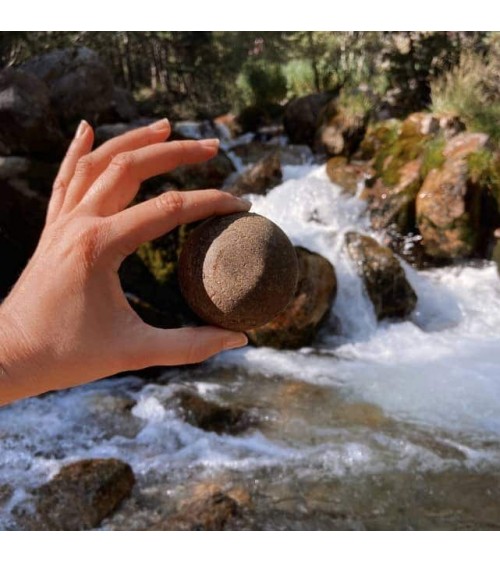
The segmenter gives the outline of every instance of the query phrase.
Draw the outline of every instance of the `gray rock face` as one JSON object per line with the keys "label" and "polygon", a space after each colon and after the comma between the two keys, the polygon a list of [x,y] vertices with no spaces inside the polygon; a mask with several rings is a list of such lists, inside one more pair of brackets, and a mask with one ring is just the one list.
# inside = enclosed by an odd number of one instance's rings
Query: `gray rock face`
{"label": "gray rock face", "polygon": [[285,233],[276,225],[264,217],[250,213],[236,213],[230,215],[209,219],[192,232],[183,249],[179,261],[179,280],[181,289],[192,310],[206,322],[233,330],[246,330],[265,324],[286,307],[294,294],[298,275],[298,265],[295,250]]}
{"label": "gray rock face", "polygon": [[21,68],[30,72],[46,83],[49,89],[51,102],[63,126],[69,131],[73,131],[74,126],[83,118],[95,123],[113,105],[113,89],[112,74],[99,57],[97,53],[85,47],[79,47],[53,51],[30,60]]}
{"label": "gray rock face", "polygon": [[61,152],[63,141],[63,137],[51,107],[50,102],[49,92],[45,84],[34,75],[15,69],[9,68],[0,72],[0,154],[7,155],[42,154],[46,155]]}

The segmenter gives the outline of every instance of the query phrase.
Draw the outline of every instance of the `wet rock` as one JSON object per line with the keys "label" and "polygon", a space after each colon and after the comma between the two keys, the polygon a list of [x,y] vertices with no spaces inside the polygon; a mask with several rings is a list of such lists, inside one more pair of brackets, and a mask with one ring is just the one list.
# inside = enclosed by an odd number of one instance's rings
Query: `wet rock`
{"label": "wet rock", "polygon": [[291,301],[297,282],[297,259],[294,249],[285,233],[276,225],[264,217],[249,213],[236,213],[230,215],[209,219],[193,231],[183,247],[179,262],[179,282],[183,294],[193,311],[208,323],[234,330],[246,330],[263,324],[273,318]]}
{"label": "wet rock", "polygon": [[0,484],[0,508],[8,503],[14,492],[13,488],[8,484]]}
{"label": "wet rock", "polygon": [[292,348],[299,348],[311,344],[322,323],[327,317],[336,295],[337,287],[337,281],[334,269],[330,262],[320,255],[299,247],[295,249],[297,253],[299,273],[297,287],[293,299],[285,310],[264,326],[247,332],[251,343],[257,346],[268,346],[280,349]]}
{"label": "wet rock", "polygon": [[75,47],[59,50],[55,50],[31,59],[23,65],[22,69],[32,73],[45,82],[48,87],[53,109],[57,114],[61,123],[67,132],[72,132],[82,118],[92,123],[99,122],[113,102],[113,91],[112,74],[95,51],[84,47]]}
{"label": "wet rock", "polygon": [[275,152],[278,152],[281,164],[284,165],[303,165],[311,162],[313,154],[310,148],[306,145],[294,145],[278,146],[274,144],[253,141],[235,146],[231,148],[231,152],[235,154],[241,160],[244,165],[255,163],[261,159]]}
{"label": "wet rock", "polygon": [[241,514],[248,501],[248,495],[242,494],[239,489],[231,490],[226,492],[216,486],[199,489],[192,498],[180,504],[176,513],[157,525],[152,529],[159,530],[196,531],[215,531],[222,530]]}
{"label": "wet rock", "polygon": [[333,157],[328,160],[326,167],[327,174],[331,181],[340,186],[348,193],[354,196],[358,192],[359,188],[363,186],[365,181],[373,177],[375,172],[369,163],[358,161],[360,162],[353,161],[349,163],[346,157]]}
{"label": "wet rock", "polygon": [[177,393],[176,398],[181,410],[181,414],[186,422],[207,432],[214,432],[218,434],[224,434],[237,435],[243,433],[255,424],[254,420],[246,411],[235,406],[223,406],[213,401],[207,400],[188,390]]}
{"label": "wet rock", "polygon": [[48,199],[30,189],[24,182],[7,182],[0,179],[0,255],[2,259],[0,282],[0,297],[5,296],[16,281],[36,248],[45,220],[46,210]]}
{"label": "wet rock", "polygon": [[417,222],[427,254],[435,258],[446,259],[466,258],[473,254],[477,246],[481,230],[481,204],[483,196],[483,189],[474,179],[471,171],[469,158],[483,149],[486,145],[488,139],[487,135],[479,133],[461,133],[447,142],[443,150],[444,162],[440,168],[433,169],[428,173],[416,199],[416,208]]}
{"label": "wet rock", "polygon": [[286,134],[292,144],[307,145],[314,149],[316,142],[316,134],[322,109],[326,106],[333,96],[329,93],[318,93],[297,98],[289,102],[285,109],[283,121]]}
{"label": "wet rock", "polygon": [[50,102],[49,92],[45,84],[34,75],[17,69],[8,68],[0,72],[0,155],[23,155],[28,154],[49,156],[56,159],[62,152],[64,139]]}
{"label": "wet rock", "polygon": [[264,195],[270,190],[282,182],[282,173],[280,159],[277,152],[273,152],[260,160],[250,168],[241,174],[231,186],[226,190],[234,195],[240,196],[252,193],[260,195]]}
{"label": "wet rock", "polygon": [[33,493],[35,501],[36,513],[31,516],[27,514],[16,514],[21,521],[27,524],[27,529],[46,530],[87,530],[97,527],[105,517],[112,513],[118,506],[122,500],[130,494],[135,481],[132,470],[128,464],[116,459],[89,459],[76,462],[62,468],[60,472],[49,482],[36,489]]}
{"label": "wet rock", "polygon": [[353,232],[348,232],[345,237],[347,248],[350,256],[355,263],[359,273],[362,277],[368,294],[373,304],[378,321],[387,318],[405,318],[412,312],[415,307],[417,300],[416,294],[407,280],[403,269],[391,250],[378,244],[375,240],[370,237]]}
{"label": "wet rock", "polygon": [[93,423],[99,426],[103,439],[112,439],[117,436],[123,436],[132,439],[136,437],[142,427],[142,423],[137,417],[133,416],[131,412],[136,403],[132,398],[117,391],[110,391],[98,392],[89,396],[86,403],[87,412]]}

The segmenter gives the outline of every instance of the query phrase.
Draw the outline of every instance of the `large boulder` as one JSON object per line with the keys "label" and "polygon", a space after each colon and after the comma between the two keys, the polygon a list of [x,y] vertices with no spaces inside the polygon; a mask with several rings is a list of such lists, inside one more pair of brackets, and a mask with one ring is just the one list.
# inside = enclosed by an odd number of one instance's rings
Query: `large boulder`
{"label": "large boulder", "polygon": [[127,89],[115,86],[113,89],[111,103],[103,115],[101,115],[101,121],[105,123],[115,123],[130,122],[136,120],[139,116],[139,114],[133,94]]}
{"label": "large boulder", "polygon": [[23,155],[28,154],[49,156],[54,159],[61,153],[63,146],[63,136],[51,106],[48,88],[42,81],[32,74],[16,69],[8,68],[0,72],[0,155]]}
{"label": "large boulder", "polygon": [[417,301],[417,295],[406,278],[403,268],[391,250],[378,244],[373,238],[354,232],[348,232],[345,237],[348,252],[362,278],[369,297],[373,304],[378,321],[387,318],[406,318],[415,308]]}
{"label": "large boulder", "polygon": [[257,346],[268,346],[280,349],[295,349],[311,344],[323,321],[327,318],[337,292],[337,282],[334,268],[329,261],[320,255],[302,248],[296,248],[299,266],[299,275],[297,289],[291,302],[286,309],[270,322],[263,326],[248,332],[248,336],[251,343]]}
{"label": "large boulder", "polygon": [[16,516],[23,527],[33,530],[52,530],[56,531],[70,530],[74,531],[87,530],[97,527],[103,519],[114,511],[123,499],[129,495],[135,482],[134,473],[129,465],[117,459],[89,459],[76,462],[66,466],[50,481],[33,491],[36,511],[32,514],[22,506],[16,508]]}
{"label": "large boulder", "polygon": [[373,177],[375,172],[372,166],[367,161],[354,161],[348,162],[347,157],[338,156],[330,158],[327,162],[326,171],[328,176],[332,182],[342,187],[344,191],[354,196],[363,187],[365,182]]}
{"label": "large boulder", "polygon": [[99,122],[101,118],[113,104],[113,87],[112,74],[109,68],[105,65],[96,52],[85,47],[77,47],[51,51],[29,60],[22,68],[35,75],[47,84],[52,105],[66,131],[71,133],[82,118],[93,123]]}
{"label": "large boulder", "polygon": [[350,107],[341,105],[335,100],[331,100],[323,109],[319,118],[320,124],[318,128],[316,141],[317,145],[317,150],[322,150],[331,156],[345,155],[350,156],[356,151],[364,137],[369,115],[367,111],[361,108]]}
{"label": "large boulder", "polygon": [[234,195],[240,196],[252,193],[260,195],[264,195],[274,187],[281,183],[283,178],[279,154],[275,151],[259,160],[256,164],[244,171],[227,190]]}
{"label": "large boulder", "polygon": [[0,156],[0,181],[4,181],[21,188],[27,188],[37,193],[45,196],[49,196],[52,190],[53,182],[58,170],[58,164],[49,162],[32,159],[24,156]]}
{"label": "large boulder", "polygon": [[314,148],[316,144],[316,134],[322,109],[325,107],[332,98],[332,94],[328,93],[318,93],[296,98],[289,102],[285,109],[283,121],[286,134],[292,144],[304,144]]}
{"label": "large boulder", "polygon": [[488,140],[487,135],[480,133],[461,133],[448,140],[443,151],[444,161],[441,167],[432,170],[428,173],[416,199],[416,212],[417,222],[427,254],[438,259],[449,259],[464,258],[472,256],[477,247],[483,226],[481,222],[482,204],[484,193],[483,187],[475,180],[471,166],[471,157],[484,149]]}

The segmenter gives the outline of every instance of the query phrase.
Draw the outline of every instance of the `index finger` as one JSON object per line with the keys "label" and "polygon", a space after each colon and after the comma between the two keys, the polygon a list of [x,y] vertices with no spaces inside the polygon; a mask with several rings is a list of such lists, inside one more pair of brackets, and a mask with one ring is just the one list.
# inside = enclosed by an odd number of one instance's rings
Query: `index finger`
{"label": "index finger", "polygon": [[126,209],[112,217],[112,232],[111,239],[120,254],[124,256],[131,254],[143,243],[157,238],[168,232],[179,225],[204,219],[214,215],[222,215],[249,210],[251,206],[250,202],[243,200],[228,193],[213,189],[184,192],[169,191],[147,201]]}

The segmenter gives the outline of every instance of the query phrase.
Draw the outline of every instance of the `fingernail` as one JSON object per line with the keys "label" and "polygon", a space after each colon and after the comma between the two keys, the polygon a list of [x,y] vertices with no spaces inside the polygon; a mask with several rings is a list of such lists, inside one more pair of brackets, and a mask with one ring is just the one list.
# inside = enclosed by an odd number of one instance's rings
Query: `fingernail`
{"label": "fingernail", "polygon": [[83,136],[83,135],[87,130],[89,126],[89,124],[84,120],[83,120],[80,122],[75,134],[75,138],[79,138]]}
{"label": "fingernail", "polygon": [[237,197],[236,199],[238,200],[239,206],[243,209],[248,210],[251,208],[252,204],[251,202],[243,198]]}
{"label": "fingernail", "polygon": [[219,139],[215,138],[216,139],[205,139],[198,141],[201,146],[212,149],[218,149],[220,144],[220,143]]}
{"label": "fingernail", "polygon": [[169,129],[170,128],[170,124],[168,118],[164,118],[160,120],[155,122],[150,125],[149,124],[149,128],[155,131],[165,131]]}
{"label": "fingernail", "polygon": [[236,333],[233,335],[229,336],[225,342],[224,349],[232,349],[242,347],[248,344],[248,340],[247,336],[243,333]]}

